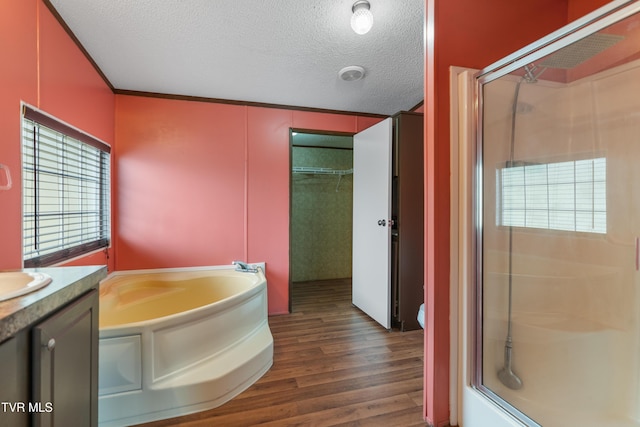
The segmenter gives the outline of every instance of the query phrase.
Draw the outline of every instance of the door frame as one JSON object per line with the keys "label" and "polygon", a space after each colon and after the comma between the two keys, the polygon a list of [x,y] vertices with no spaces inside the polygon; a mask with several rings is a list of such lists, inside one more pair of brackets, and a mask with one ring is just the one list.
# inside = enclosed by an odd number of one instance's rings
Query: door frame
{"label": "door frame", "polygon": [[[289,206],[289,258],[288,303],[288,308],[289,314],[293,312],[292,284],[293,282],[293,266],[291,250],[292,246],[292,228],[293,208],[292,204],[293,196],[293,175],[292,171],[293,165],[293,133],[301,133],[322,135],[331,136],[344,136],[353,138],[356,132],[348,132],[330,131],[318,129],[299,128],[289,127],[289,196],[288,200]],[[334,147],[316,146],[319,148],[336,148]]]}

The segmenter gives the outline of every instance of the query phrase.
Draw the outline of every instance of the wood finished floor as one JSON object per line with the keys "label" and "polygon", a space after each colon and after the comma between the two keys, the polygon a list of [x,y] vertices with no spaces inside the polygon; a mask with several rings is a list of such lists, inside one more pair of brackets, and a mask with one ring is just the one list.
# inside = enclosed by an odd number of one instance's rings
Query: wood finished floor
{"label": "wood finished floor", "polygon": [[266,426],[390,426],[406,427],[427,425],[423,420],[422,398],[424,357],[423,355],[423,330],[409,332],[387,331],[351,304],[351,280],[333,280],[313,282],[297,283],[292,286],[293,310],[292,314],[268,317],[274,340],[274,362],[272,367],[258,382],[226,404],[214,409],[186,416],[144,424],[145,427]]}

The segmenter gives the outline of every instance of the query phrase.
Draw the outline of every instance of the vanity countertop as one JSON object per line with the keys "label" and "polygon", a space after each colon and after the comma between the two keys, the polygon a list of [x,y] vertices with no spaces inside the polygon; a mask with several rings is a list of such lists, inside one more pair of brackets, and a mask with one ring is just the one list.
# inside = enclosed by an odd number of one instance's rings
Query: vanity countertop
{"label": "vanity countertop", "polygon": [[74,266],[68,267],[32,268],[19,270],[29,272],[41,272],[50,275],[52,279],[51,283],[41,289],[22,296],[0,302],[0,343],[52,312],[65,305],[86,292],[107,276],[107,266]]}

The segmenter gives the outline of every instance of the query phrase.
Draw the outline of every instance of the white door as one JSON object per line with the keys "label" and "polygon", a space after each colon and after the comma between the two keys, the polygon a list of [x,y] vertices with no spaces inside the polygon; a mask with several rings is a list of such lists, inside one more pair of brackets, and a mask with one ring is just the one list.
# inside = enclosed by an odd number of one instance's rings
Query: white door
{"label": "white door", "polygon": [[391,215],[391,159],[392,119],[389,118],[355,135],[353,142],[353,218],[352,303],[386,328],[390,328],[391,309],[390,274],[390,255],[391,229],[389,222]]}

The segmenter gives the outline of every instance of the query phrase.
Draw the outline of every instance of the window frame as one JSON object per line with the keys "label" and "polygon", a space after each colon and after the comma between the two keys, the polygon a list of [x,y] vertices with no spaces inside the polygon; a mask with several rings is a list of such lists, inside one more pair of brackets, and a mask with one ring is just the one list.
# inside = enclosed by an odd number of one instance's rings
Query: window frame
{"label": "window frame", "polygon": [[[40,267],[54,265],[110,246],[111,238],[111,147],[98,139],[33,107],[23,104],[20,120],[21,129],[22,213],[22,254],[24,267]],[[72,212],[63,207],[55,211],[52,217],[59,222],[57,227],[64,230],[59,232],[53,244],[45,248],[37,248],[41,242],[38,235],[47,227],[38,225],[39,217],[42,207],[39,203],[38,184],[46,182],[42,175],[47,175],[45,168],[38,166],[35,160],[37,150],[54,147],[66,150],[81,148],[79,152],[61,162],[56,157],[55,172],[61,171],[75,161],[82,172],[72,175],[64,175],[64,179],[73,181],[79,185],[75,187],[71,184],[59,184],[56,191],[49,191],[50,199],[62,206],[65,200],[74,202],[83,201],[82,207]],[[52,143],[41,141],[35,130],[44,127],[49,134],[55,133],[62,138]],[[91,219],[88,226],[85,221],[69,226],[69,217],[74,215],[85,219],[88,215]],[[27,138],[26,127],[33,122],[34,132],[32,138]],[[94,160],[91,164],[87,162],[88,156],[85,150],[89,150]],[[76,237],[68,239],[69,232],[73,232]]]}

